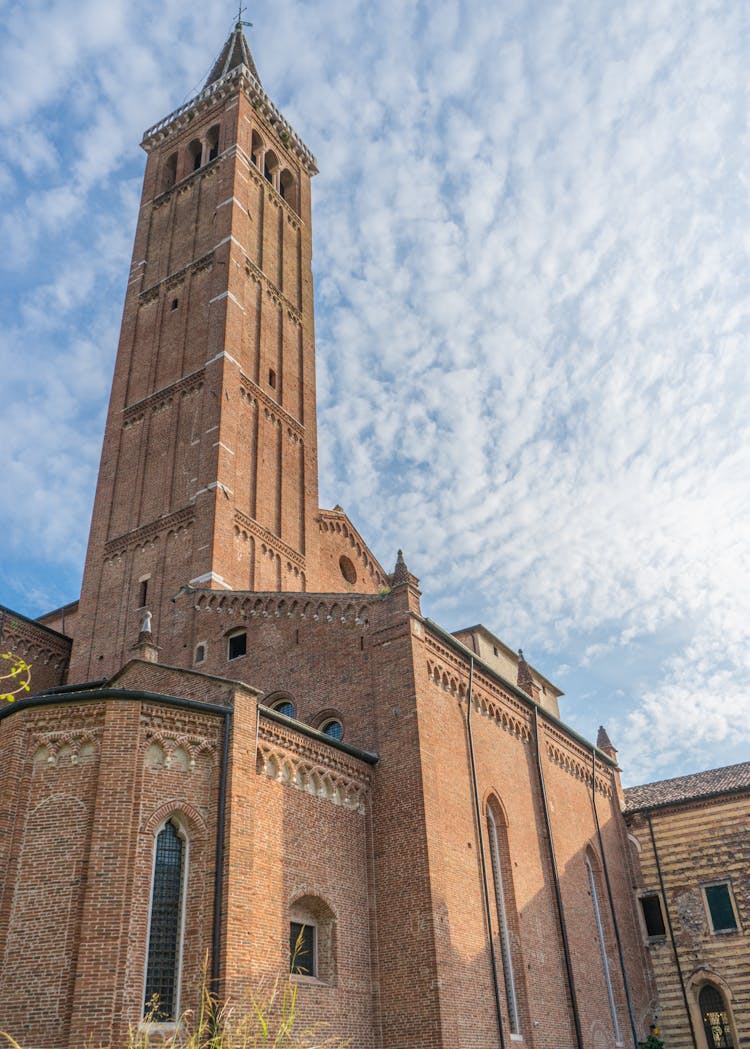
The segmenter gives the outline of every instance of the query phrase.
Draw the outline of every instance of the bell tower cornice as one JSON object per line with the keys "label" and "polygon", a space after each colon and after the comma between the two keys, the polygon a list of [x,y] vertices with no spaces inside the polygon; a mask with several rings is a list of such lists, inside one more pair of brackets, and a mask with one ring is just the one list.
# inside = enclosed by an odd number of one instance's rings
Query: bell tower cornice
{"label": "bell tower cornice", "polygon": [[241,89],[254,108],[276,135],[283,146],[297,158],[308,175],[312,176],[318,173],[317,161],[314,155],[263,89],[260,82],[244,63],[235,66],[217,80],[211,82],[196,96],[148,129],[143,136],[141,146],[148,153],[184,129],[211,106]]}

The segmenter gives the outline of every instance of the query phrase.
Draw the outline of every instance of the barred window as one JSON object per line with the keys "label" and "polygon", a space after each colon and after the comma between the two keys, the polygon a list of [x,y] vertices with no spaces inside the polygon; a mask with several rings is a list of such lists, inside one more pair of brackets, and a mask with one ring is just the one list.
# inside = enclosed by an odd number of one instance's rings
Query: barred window
{"label": "barred window", "polygon": [[342,740],[344,732],[342,723],[337,719],[330,719],[323,724],[321,731],[326,735],[335,740]]}
{"label": "barred window", "polygon": [[296,718],[296,709],[294,703],[289,699],[283,699],[274,703],[271,709],[287,717],[292,718]]}
{"label": "barred window", "polygon": [[722,995],[718,989],[710,985],[705,985],[702,989],[699,996],[699,1003],[707,1042],[710,1049],[735,1049],[726,1005]]}
{"label": "barred window", "polygon": [[170,819],[157,836],[153,881],[147,961],[144,1014],[156,1022],[168,1022],[176,1019],[178,1004],[178,981],[180,958],[185,862],[185,842],[176,823]]}

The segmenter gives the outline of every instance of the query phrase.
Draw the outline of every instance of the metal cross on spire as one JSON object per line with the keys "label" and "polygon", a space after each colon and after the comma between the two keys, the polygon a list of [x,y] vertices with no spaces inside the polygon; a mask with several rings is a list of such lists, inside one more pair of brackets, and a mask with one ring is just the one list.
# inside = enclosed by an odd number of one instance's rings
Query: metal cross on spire
{"label": "metal cross on spire", "polygon": [[238,12],[237,17],[236,26],[239,27],[243,26],[252,27],[252,23],[248,21],[244,21],[242,16],[248,10],[247,6],[242,3],[242,0],[239,0],[238,7]]}

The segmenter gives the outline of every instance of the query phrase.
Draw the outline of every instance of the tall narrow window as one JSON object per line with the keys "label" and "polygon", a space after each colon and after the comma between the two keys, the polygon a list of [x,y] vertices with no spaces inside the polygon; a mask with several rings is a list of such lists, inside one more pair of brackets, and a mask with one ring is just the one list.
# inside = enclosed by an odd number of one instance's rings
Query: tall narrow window
{"label": "tall narrow window", "polygon": [[188,145],[189,165],[189,171],[196,171],[201,167],[203,147],[202,143],[198,140],[194,140]]}
{"label": "tall narrow window", "polygon": [[209,130],[206,140],[207,157],[208,163],[214,160],[218,157],[219,147],[219,140],[220,128],[217,124]]}
{"label": "tall narrow window", "polygon": [[703,888],[711,923],[712,932],[735,932],[738,927],[728,881],[705,886]]}
{"label": "tall narrow window", "polygon": [[699,998],[699,1002],[707,1043],[710,1049],[734,1049],[734,1044],[727,1009],[721,992],[713,986],[707,985],[702,988]]}
{"label": "tall narrow window", "polygon": [[166,160],[164,172],[164,189],[167,190],[175,184],[176,178],[178,156],[177,153],[173,153]]}
{"label": "tall narrow window", "polygon": [[493,811],[488,807],[487,814],[487,830],[490,850],[501,951],[505,981],[505,994],[511,1033],[517,1036],[521,1033],[515,973],[509,923],[509,896],[504,883],[501,838],[505,828],[499,827]]}
{"label": "tall narrow window", "polygon": [[185,864],[185,842],[176,823],[170,819],[157,836],[153,880],[147,962],[144,1013],[157,1022],[167,1022],[177,1019]]}
{"label": "tall narrow window", "polygon": [[585,860],[587,871],[600,949],[603,969],[611,1013],[616,1044],[621,1042],[621,1035],[615,1003],[603,926],[594,871],[590,858],[587,856]]}

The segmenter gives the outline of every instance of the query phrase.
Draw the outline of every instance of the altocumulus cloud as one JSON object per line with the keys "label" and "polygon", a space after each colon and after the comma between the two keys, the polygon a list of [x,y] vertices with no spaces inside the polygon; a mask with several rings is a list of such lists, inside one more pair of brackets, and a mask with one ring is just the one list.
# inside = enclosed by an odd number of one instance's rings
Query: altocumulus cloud
{"label": "altocumulus cloud", "polygon": [[[425,610],[450,628],[481,620],[530,657],[569,692],[564,716],[589,736],[605,721],[632,782],[744,758],[750,737],[750,573],[745,523],[750,505],[748,330],[747,14],[741,2],[588,3],[356,3],[279,0],[256,6],[251,42],[265,85],[320,158],[315,201],[322,499],[344,504],[387,565],[400,545],[423,582]],[[4,254],[2,353],[5,402],[3,437],[13,498],[3,501],[0,546],[8,602],[33,613],[76,595],[141,172],[135,146],[142,131],[196,89],[230,26],[232,10],[214,2],[195,14],[178,5],[53,3],[5,5],[0,121],[16,146],[0,163]]]}

